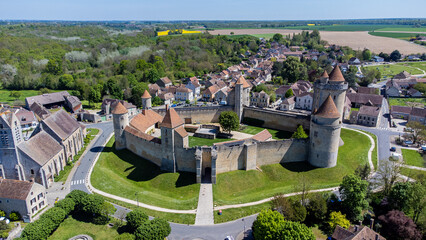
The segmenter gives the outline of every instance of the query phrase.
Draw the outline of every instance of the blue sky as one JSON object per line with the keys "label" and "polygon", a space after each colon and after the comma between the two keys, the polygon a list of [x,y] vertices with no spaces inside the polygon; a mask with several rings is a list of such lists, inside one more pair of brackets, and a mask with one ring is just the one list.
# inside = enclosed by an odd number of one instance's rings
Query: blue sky
{"label": "blue sky", "polygon": [[347,19],[382,18],[426,18],[426,0],[333,0],[271,0],[267,1],[257,0],[217,0],[213,1],[197,0],[123,0],[119,1],[105,0],[0,0],[0,19],[5,20],[25,19],[30,20],[280,20]]}

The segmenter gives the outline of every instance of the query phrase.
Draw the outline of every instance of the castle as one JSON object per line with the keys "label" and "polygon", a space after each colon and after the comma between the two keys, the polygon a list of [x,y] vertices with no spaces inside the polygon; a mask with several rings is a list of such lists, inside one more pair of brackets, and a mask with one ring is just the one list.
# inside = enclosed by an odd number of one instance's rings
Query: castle
{"label": "castle", "polygon": [[[192,108],[179,110],[180,114],[173,108],[166,107],[166,111],[155,111],[151,109],[151,97],[146,90],[142,97],[143,111],[129,120],[129,115],[126,108],[120,103],[112,110],[115,138],[115,149],[127,149],[159,166],[164,170],[172,172],[181,171],[196,172],[196,182],[201,182],[203,178],[211,179],[212,184],[216,182],[216,175],[220,173],[237,170],[253,170],[259,166],[276,163],[299,162],[308,161],[313,167],[328,168],[336,166],[342,123],[342,118],[344,103],[348,86],[339,68],[335,66],[329,77],[326,71],[314,84],[314,102],[311,116],[302,116],[270,110],[252,110],[248,107],[249,101],[250,88],[244,77],[240,77],[228,95],[228,103],[233,103],[229,106],[219,107]],[[186,123],[191,123],[194,116],[212,122],[217,120],[217,116],[221,111],[232,110],[236,112],[240,120],[251,112],[256,111],[260,114],[271,116],[279,122],[290,122],[294,129],[300,124],[310,129],[309,139],[299,139],[271,140],[271,136],[266,130],[250,138],[220,143],[207,147],[189,147],[188,139],[189,135],[185,128]],[[180,115],[185,116],[183,121]]]}

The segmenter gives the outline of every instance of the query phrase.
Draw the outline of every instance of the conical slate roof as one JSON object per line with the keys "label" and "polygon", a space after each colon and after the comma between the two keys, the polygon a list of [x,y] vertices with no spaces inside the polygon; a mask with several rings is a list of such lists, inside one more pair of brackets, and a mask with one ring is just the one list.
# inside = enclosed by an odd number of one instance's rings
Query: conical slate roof
{"label": "conical slate roof", "polygon": [[243,88],[247,88],[251,86],[247,83],[247,82],[243,76],[240,76],[236,83],[236,84],[241,85],[243,85]]}
{"label": "conical slate roof", "polygon": [[145,90],[141,98],[145,99],[150,98],[151,98],[151,96],[147,90]]}
{"label": "conical slate roof", "polygon": [[331,99],[331,95],[330,94],[327,98],[317,111],[316,110],[315,116],[326,118],[340,118],[340,114],[336,107],[336,106],[332,98]]}
{"label": "conical slate roof", "polygon": [[128,112],[126,108],[121,102],[118,102],[118,103],[112,112],[112,114],[124,114]]}
{"label": "conical slate roof", "polygon": [[332,71],[329,76],[329,81],[340,82],[344,82],[345,80],[340,70],[339,66],[336,65]]}
{"label": "conical slate roof", "polygon": [[329,76],[326,70],[325,69],[321,77],[324,78],[329,78]]}
{"label": "conical slate roof", "polygon": [[179,116],[175,110],[174,108],[169,108],[166,113],[161,124],[161,127],[171,128],[175,128],[179,126],[184,124],[184,122]]}

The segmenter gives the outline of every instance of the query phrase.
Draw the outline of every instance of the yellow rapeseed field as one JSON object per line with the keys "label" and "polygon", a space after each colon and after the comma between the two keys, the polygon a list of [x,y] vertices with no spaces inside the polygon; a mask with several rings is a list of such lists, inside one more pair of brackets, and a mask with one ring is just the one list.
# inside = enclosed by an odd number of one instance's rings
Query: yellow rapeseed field
{"label": "yellow rapeseed field", "polygon": [[165,30],[167,31],[161,31],[157,32],[157,36],[167,36],[170,30]]}
{"label": "yellow rapeseed field", "polygon": [[[181,29],[177,29],[177,31],[181,32],[183,34],[190,34],[201,33],[201,31],[189,30]],[[157,32],[157,36],[168,36],[171,31],[172,30],[167,30],[165,31],[161,31]]]}

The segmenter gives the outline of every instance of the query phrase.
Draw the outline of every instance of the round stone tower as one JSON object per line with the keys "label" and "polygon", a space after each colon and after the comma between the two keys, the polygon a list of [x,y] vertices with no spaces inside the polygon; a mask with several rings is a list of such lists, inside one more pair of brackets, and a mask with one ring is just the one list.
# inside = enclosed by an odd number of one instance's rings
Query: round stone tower
{"label": "round stone tower", "polygon": [[340,120],[342,120],[343,113],[346,96],[346,92],[348,88],[348,84],[346,83],[344,78],[338,66],[336,66],[332,71],[329,77],[326,71],[323,74],[319,80],[314,83],[314,96],[313,103],[312,112],[314,112],[319,109],[319,108],[324,102],[328,96],[331,96],[338,111],[341,115]]}
{"label": "round stone tower", "polygon": [[126,148],[126,139],[124,134],[124,130],[129,124],[128,112],[121,102],[118,102],[112,112],[113,116],[113,122],[115,138],[115,146],[117,150],[123,149]]}
{"label": "round stone tower", "polygon": [[142,100],[142,109],[147,110],[152,108],[151,100],[151,96],[147,90],[145,90],[141,98]]}
{"label": "round stone tower", "polygon": [[336,166],[340,139],[340,134],[342,122],[341,121],[341,116],[333,100],[331,95],[329,95],[317,111],[312,114],[310,126],[310,142],[309,163],[313,166],[323,168],[328,168]]}

